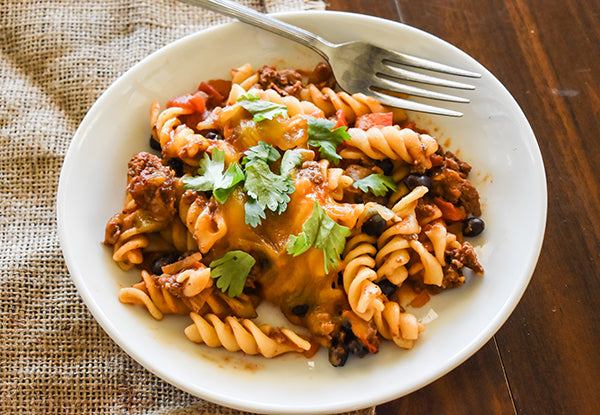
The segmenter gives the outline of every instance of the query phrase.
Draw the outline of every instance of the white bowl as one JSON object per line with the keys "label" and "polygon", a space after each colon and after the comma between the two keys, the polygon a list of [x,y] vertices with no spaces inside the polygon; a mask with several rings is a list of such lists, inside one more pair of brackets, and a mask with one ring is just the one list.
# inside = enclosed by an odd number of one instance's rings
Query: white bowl
{"label": "white bowl", "polygon": [[477,90],[465,93],[473,103],[448,106],[465,112],[462,118],[414,116],[473,167],[472,179],[482,195],[486,231],[474,241],[486,272],[483,277],[474,277],[462,287],[434,297],[419,313],[433,309],[440,316],[429,324],[413,350],[404,351],[386,343],[376,355],[350,360],[344,368],[331,367],[324,349],[312,359],[288,354],[275,359],[245,356],[194,344],[185,338],[182,330],[189,320],[185,317],[168,317],[157,323],[140,307],[122,305],[117,299],[118,289],[139,281],[139,272],[124,273],[111,261],[111,251],[101,245],[107,220],[123,207],[127,162],[133,153],[148,149],[150,102],[158,100],[163,104],[170,98],[195,89],[201,80],[227,78],[230,69],[249,62],[256,68],[268,63],[279,67],[310,69],[320,60],[311,51],[276,36],[239,23],[226,24],[181,39],[147,57],[117,80],[94,104],[76,132],[62,169],[58,193],[58,224],[65,260],[80,294],[101,326],[128,354],[157,376],[198,397],[241,410],[269,413],[330,413],[357,409],[395,399],[427,385],[465,361],[493,336],[516,306],[528,284],[540,251],[546,219],[546,182],[541,155],[530,126],[515,100],[492,74],[460,50],[431,35],[403,24],[361,15],[332,12],[294,12],[277,16],[337,42],[361,39],[482,73],[482,78],[474,80]]}

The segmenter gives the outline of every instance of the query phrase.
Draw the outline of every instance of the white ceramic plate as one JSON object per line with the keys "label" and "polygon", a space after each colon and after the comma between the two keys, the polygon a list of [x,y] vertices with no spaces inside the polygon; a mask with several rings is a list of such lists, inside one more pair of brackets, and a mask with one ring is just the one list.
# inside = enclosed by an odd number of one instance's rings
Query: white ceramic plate
{"label": "white ceramic plate", "polygon": [[486,273],[462,287],[437,296],[419,312],[426,313],[431,307],[440,316],[429,324],[413,351],[406,351],[385,344],[377,355],[351,359],[345,367],[335,368],[329,365],[325,349],[310,360],[289,354],[275,359],[245,356],[193,344],[184,337],[183,330],[188,320],[184,317],[168,317],[158,323],[140,307],[122,305],[117,298],[118,289],[139,281],[139,272],[124,273],[111,261],[111,251],[101,245],[107,220],[123,207],[127,162],[133,153],[148,149],[150,102],[158,100],[163,104],[171,97],[195,90],[200,81],[228,77],[229,70],[250,61],[256,69],[265,63],[290,68],[312,69],[318,59],[311,51],[268,33],[237,23],[224,25],[178,40],[143,60],[114,83],[93,106],[78,129],[65,160],[58,191],[58,220],[60,237],[67,265],[81,296],[107,333],[132,357],[161,378],[198,397],[241,410],[275,413],[330,413],[356,409],[388,401],[425,386],[466,360],[491,338],[513,311],[532,275],[541,246],[546,218],[546,186],[542,160],[533,132],[516,102],[496,78],[477,62],[458,49],[427,33],[398,23],[360,15],[329,12],[295,12],[278,16],[336,42],[362,39],[482,73],[482,79],[474,80],[477,90],[467,93],[473,104],[451,106],[464,112],[465,116],[457,119],[416,115],[421,124],[429,128],[474,168],[472,179],[481,192],[487,231],[475,240]]}

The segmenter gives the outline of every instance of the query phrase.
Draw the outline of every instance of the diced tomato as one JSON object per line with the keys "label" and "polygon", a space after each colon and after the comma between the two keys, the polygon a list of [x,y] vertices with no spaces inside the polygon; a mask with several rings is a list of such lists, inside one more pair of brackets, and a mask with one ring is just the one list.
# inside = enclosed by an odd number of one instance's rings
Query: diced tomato
{"label": "diced tomato", "polygon": [[443,218],[451,222],[460,221],[466,219],[467,215],[464,209],[456,206],[440,197],[434,197],[433,201],[436,205],[441,210]]}
{"label": "diced tomato", "polygon": [[206,109],[206,95],[203,91],[199,91],[194,94],[187,94],[180,96],[174,98],[167,102],[167,108],[173,107],[177,107],[196,112],[203,113]]}
{"label": "diced tomato", "polygon": [[333,129],[337,128],[342,127],[347,127],[348,125],[345,115],[344,111],[342,109],[338,109],[336,113],[336,123]]}
{"label": "diced tomato", "polygon": [[366,130],[372,127],[380,127],[389,126],[393,125],[393,113],[389,112],[387,113],[371,113],[362,115],[358,117],[355,123],[355,127],[361,129]]}
{"label": "diced tomato", "polygon": [[208,101],[212,103],[210,104],[216,105],[220,104],[224,99],[224,97],[219,91],[209,84],[205,82],[201,82],[201,83],[198,88],[199,91],[205,92],[208,97]]}
{"label": "diced tomato", "polygon": [[224,101],[228,96],[229,96],[232,82],[229,80],[218,79],[214,80],[209,80],[207,83],[222,96]]}

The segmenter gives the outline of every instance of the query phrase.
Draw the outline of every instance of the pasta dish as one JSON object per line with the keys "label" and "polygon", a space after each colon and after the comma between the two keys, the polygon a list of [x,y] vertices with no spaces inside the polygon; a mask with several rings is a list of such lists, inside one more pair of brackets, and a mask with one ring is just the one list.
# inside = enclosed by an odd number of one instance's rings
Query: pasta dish
{"label": "pasta dish", "polygon": [[[141,281],[118,292],[121,303],[144,306],[153,318],[160,320],[167,314],[182,314],[191,319],[184,335],[193,342],[270,358],[290,351],[312,356],[319,347],[327,348],[332,366],[343,366],[351,355],[360,357],[378,352],[381,341],[390,341],[404,349],[411,349],[425,327],[408,309],[424,305],[433,294],[465,284],[467,271],[483,274],[472,245],[464,239],[484,231],[478,192],[468,179],[471,167],[450,152],[444,151],[433,136],[415,126],[402,110],[385,107],[367,95],[338,92],[329,66],[320,63],[312,71],[280,70],[267,65],[257,70],[247,63],[231,71],[231,80],[203,80],[196,91],[170,99],[163,108],[158,101],[150,106],[151,137],[148,148],[134,155],[128,163],[126,195],[123,209],[107,222],[104,244],[112,249],[112,258],[123,270],[140,269]],[[262,301],[275,305],[292,324],[285,328],[256,323],[257,307]]]}

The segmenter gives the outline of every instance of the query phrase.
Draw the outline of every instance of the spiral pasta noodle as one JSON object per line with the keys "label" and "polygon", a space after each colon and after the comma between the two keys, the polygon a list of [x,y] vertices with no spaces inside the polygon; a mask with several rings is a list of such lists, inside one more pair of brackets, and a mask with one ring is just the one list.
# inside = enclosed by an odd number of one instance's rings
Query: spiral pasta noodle
{"label": "spiral pasta noodle", "polygon": [[125,228],[113,246],[113,259],[119,266],[122,270],[128,270],[138,264],[141,264],[143,260],[143,254],[142,250],[149,245],[149,239],[139,229],[133,226],[126,227],[136,214],[132,213],[123,218],[123,224]]}
{"label": "spiral pasta noodle", "polygon": [[313,103],[323,111],[327,118],[337,113],[337,111],[342,111],[348,123],[351,124],[355,122],[357,118],[363,115],[371,113],[382,113],[387,111],[376,99],[367,96],[361,93],[356,93],[351,95],[345,92],[337,92],[332,89],[327,87],[320,89],[311,84],[300,93],[302,99]]}
{"label": "spiral pasta noodle", "polygon": [[405,281],[408,276],[408,272],[406,265],[410,260],[410,242],[400,233],[398,233],[398,227],[392,226],[378,238],[377,243],[379,248],[376,257],[377,273],[378,279],[386,279],[398,287]]}
{"label": "spiral pasta noodle", "polygon": [[376,263],[372,256],[377,252],[374,244],[376,239],[365,234],[358,234],[348,241],[343,257],[343,286],[348,296],[348,300],[353,311],[364,320],[371,320],[375,312],[382,310],[383,306],[381,299],[381,290],[374,282],[377,278],[377,274],[374,269]]}
{"label": "spiral pasta noodle", "polygon": [[[118,291],[120,303],[140,306],[158,321],[171,313],[189,317],[192,323],[183,332],[191,342],[271,358],[288,352],[310,355],[320,346],[328,349],[330,364],[342,367],[349,355],[376,354],[383,340],[405,349],[412,348],[424,329],[414,310],[443,290],[458,287],[468,280],[467,269],[478,275],[484,272],[468,239],[476,228],[483,230],[479,194],[468,178],[471,167],[449,152],[444,152],[434,137],[414,126],[403,111],[390,109],[371,97],[336,90],[331,69],[321,63],[312,71],[277,70],[268,64],[256,70],[248,63],[231,70],[231,79],[202,81],[195,92],[170,99],[163,110],[157,100],[150,107],[151,146],[160,156],[141,150],[128,163],[125,207],[107,222],[104,244],[112,249],[112,259],[124,270],[139,268],[142,281]],[[276,306],[292,325],[275,328],[260,324],[259,305],[264,302]],[[305,328],[306,332],[290,328],[294,325]],[[480,226],[466,226],[470,220]]]}
{"label": "spiral pasta noodle", "polygon": [[133,286],[120,289],[119,294],[119,301],[125,304],[135,304],[144,306],[153,318],[157,320],[161,320],[165,314],[186,314],[189,310],[182,300],[173,295],[164,287],[158,285],[147,271],[143,270],[141,274],[142,278],[141,282]]}
{"label": "spiral pasta noodle", "polygon": [[[345,141],[345,145],[359,150],[371,159],[381,160],[387,158],[393,160],[402,160],[409,164],[418,164],[430,169],[432,165],[430,158],[438,149],[438,144],[436,140],[427,134],[420,134],[408,128],[400,128],[397,126],[385,126],[383,127],[371,127],[367,131],[357,128],[349,128],[350,139]],[[342,156],[345,154],[341,152]]]}
{"label": "spiral pasta noodle", "polygon": [[334,200],[342,200],[344,196],[344,192],[351,187],[354,182],[352,178],[345,173],[344,169],[335,167],[330,167],[330,162],[326,159],[319,160],[319,165],[321,169],[321,173],[326,181],[326,187],[331,193]]}
{"label": "spiral pasta noodle", "polygon": [[[117,263],[120,268],[126,271],[137,265],[141,264],[144,259],[143,250],[150,245],[148,234],[164,226],[162,223],[158,222],[149,221],[150,223],[139,219],[143,214],[129,193],[126,198],[125,207],[122,212],[115,215],[110,219],[106,229],[105,244],[112,245],[113,251],[112,259]],[[144,226],[139,224],[144,222]]]}
{"label": "spiral pasta noodle", "polygon": [[198,165],[199,161],[206,152],[211,153],[215,148],[224,151],[226,160],[231,161],[235,160],[235,150],[226,142],[221,140],[209,139],[198,133],[180,120],[181,116],[192,114],[192,110],[175,106],[166,109],[158,114],[155,121],[152,124],[152,130],[156,140],[160,145],[163,157],[168,158],[179,158],[185,163],[193,166]]}
{"label": "spiral pasta noodle", "polygon": [[160,231],[160,235],[164,240],[175,248],[178,252],[185,252],[192,251],[197,249],[197,244],[192,234],[182,222],[180,218],[175,216],[169,226]]}
{"label": "spiral pasta noodle", "polygon": [[224,218],[222,210],[220,206],[215,204],[210,204],[204,196],[200,194],[193,194],[189,193],[182,197],[179,210],[180,218],[196,241],[201,254],[209,251],[215,243],[226,235],[227,231],[227,224]]}
{"label": "spiral pasta noodle", "polygon": [[399,304],[391,301],[387,301],[382,310],[376,313],[374,317],[374,321],[378,331],[384,339],[392,340],[398,347],[406,349],[411,349],[418,338],[419,334],[424,328],[413,314],[405,312]]}
{"label": "spiral pasta noodle", "polygon": [[203,343],[210,347],[223,347],[230,351],[241,351],[250,355],[260,355],[269,358],[290,352],[304,352],[311,348],[311,343],[287,328],[275,329],[266,325],[258,326],[250,319],[240,319],[230,316],[223,320],[211,313],[201,316],[195,313],[189,313],[194,323],[185,329],[185,335],[192,341],[196,343]]}
{"label": "spiral pasta noodle", "polygon": [[258,82],[258,72],[254,70],[252,66],[248,63],[247,63],[231,71],[233,85],[239,85],[246,91]]}

